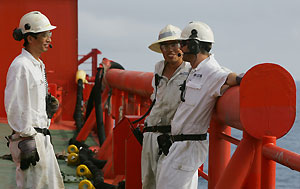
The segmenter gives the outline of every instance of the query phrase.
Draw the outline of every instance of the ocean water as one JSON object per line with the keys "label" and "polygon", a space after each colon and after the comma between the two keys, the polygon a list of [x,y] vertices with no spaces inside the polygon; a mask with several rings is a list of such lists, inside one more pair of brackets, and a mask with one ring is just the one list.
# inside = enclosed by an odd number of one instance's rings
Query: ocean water
{"label": "ocean water", "polygon": [[[297,106],[296,114],[296,118],[293,126],[289,132],[284,136],[276,141],[278,146],[280,147],[296,153],[300,154],[300,81],[298,81],[297,83],[296,81],[297,93],[297,101],[296,108]],[[300,189],[300,172],[293,170],[278,163],[276,163],[276,189]],[[207,189],[207,181],[200,177],[199,180],[198,185],[198,189]],[[232,129],[232,136],[236,138],[241,139],[242,137],[242,132],[235,129]],[[204,170],[207,174],[208,171],[207,162],[207,160],[204,166]],[[236,149],[236,145],[231,145],[232,153]]]}

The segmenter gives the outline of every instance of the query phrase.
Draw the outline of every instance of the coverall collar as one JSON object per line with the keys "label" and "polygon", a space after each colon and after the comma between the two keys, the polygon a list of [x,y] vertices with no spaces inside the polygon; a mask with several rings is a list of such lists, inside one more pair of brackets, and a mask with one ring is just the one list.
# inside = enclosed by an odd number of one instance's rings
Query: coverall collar
{"label": "coverall collar", "polygon": [[31,61],[34,65],[39,66],[43,63],[42,60],[39,59],[39,61],[34,58],[31,53],[29,53],[24,47],[22,50],[22,54],[27,57],[27,58],[31,60]]}

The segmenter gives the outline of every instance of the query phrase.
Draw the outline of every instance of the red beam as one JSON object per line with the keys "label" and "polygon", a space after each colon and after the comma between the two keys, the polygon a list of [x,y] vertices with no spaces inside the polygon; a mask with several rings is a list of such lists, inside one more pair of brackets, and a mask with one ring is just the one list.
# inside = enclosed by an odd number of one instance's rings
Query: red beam
{"label": "red beam", "polygon": [[82,64],[84,62],[95,54],[102,54],[100,53],[102,52],[97,49],[92,49],[92,51],[86,55],[85,55],[79,60],[78,61],[78,65]]}
{"label": "red beam", "polygon": [[223,133],[219,133],[219,137],[233,144],[238,145],[240,142],[241,141],[237,139],[222,132]]}

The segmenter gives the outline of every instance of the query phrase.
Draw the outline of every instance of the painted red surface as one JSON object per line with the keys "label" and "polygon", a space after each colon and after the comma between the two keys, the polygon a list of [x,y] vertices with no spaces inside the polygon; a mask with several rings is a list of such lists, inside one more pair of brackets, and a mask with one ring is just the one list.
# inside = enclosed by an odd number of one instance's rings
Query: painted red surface
{"label": "painted red surface", "polygon": [[15,28],[19,26],[19,21],[23,15],[31,11],[38,10],[48,17],[52,25],[58,26],[53,32],[52,41],[53,48],[44,53],[41,58],[45,63],[48,74],[48,83],[55,83],[57,86],[62,88],[62,97],[63,101],[62,108],[62,119],[67,120],[72,120],[73,112],[68,110],[73,110],[75,106],[76,94],[75,76],[78,65],[78,30],[77,7],[77,0],[67,0],[69,1],[53,0],[49,1],[43,0],[13,0],[2,0],[0,8],[0,22],[2,26],[0,32],[1,40],[0,51],[1,63],[0,86],[0,117],[5,118],[6,114],[4,108],[4,91],[6,83],[6,74],[10,64],[17,55],[20,54],[23,43],[22,41],[18,42],[13,39],[12,33]]}

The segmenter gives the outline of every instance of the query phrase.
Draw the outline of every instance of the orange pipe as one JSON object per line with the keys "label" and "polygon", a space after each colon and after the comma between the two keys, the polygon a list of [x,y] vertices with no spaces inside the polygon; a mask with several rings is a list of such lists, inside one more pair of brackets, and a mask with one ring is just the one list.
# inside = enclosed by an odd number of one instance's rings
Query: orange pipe
{"label": "orange pipe", "polygon": [[235,86],[230,88],[224,93],[222,97],[218,99],[216,106],[216,116],[218,120],[222,123],[226,125],[230,125],[230,126],[243,131],[243,127],[240,121],[240,100],[239,102],[240,94],[240,88],[239,86]]}
{"label": "orange pipe", "polygon": [[201,165],[198,169],[198,174],[199,178],[200,176],[204,179],[208,181],[208,176],[203,170],[203,163],[202,166]]}
{"label": "orange pipe", "polygon": [[254,142],[255,139],[249,135],[245,132],[244,131],[244,136],[232,157],[231,160],[225,170],[217,184],[215,188],[218,189],[238,189],[242,188],[245,178],[246,178],[251,167],[255,156],[255,147]]}
{"label": "orange pipe", "polygon": [[130,71],[126,70],[113,69],[109,69],[106,74],[105,78],[106,78],[107,83],[109,83],[110,87],[118,89],[124,91],[132,93],[137,94],[144,97],[148,97],[152,94],[153,90],[151,83],[152,83],[153,73],[147,72]]}
{"label": "orange pipe", "polygon": [[208,174],[208,188],[210,189],[215,188],[215,186],[218,181],[222,175],[230,159],[231,144],[228,142],[219,137],[219,133],[224,133],[227,135],[231,135],[231,128],[225,125],[220,124],[220,122],[218,122],[214,116],[213,117],[210,124],[209,143],[209,153]]}
{"label": "orange pipe", "polygon": [[267,158],[271,160],[273,160],[279,163],[292,169],[300,172],[300,154],[295,153],[279,147],[271,143],[267,144],[266,143],[263,147],[263,155]]}
{"label": "orange pipe", "polygon": [[[261,182],[261,188],[264,189],[275,189],[276,177],[276,162],[269,159],[265,156],[263,154],[265,153],[264,151],[264,147],[263,147],[262,151],[262,157],[261,167],[262,165],[261,172],[261,177],[262,175]],[[263,139],[262,144],[264,146],[269,144],[274,145],[276,144],[276,137],[269,136],[265,136]]]}

